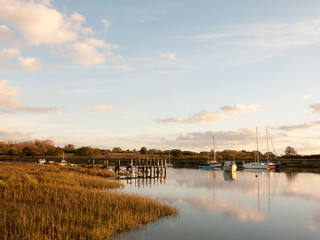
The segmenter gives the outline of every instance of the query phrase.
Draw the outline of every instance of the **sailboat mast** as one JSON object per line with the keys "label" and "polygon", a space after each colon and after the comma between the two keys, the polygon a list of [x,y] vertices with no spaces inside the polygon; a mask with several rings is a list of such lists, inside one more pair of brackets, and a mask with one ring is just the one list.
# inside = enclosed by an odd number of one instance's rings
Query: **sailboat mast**
{"label": "sailboat mast", "polygon": [[216,154],[215,149],[214,138],[214,134],[213,137],[213,160],[216,161]]}
{"label": "sailboat mast", "polygon": [[259,156],[258,143],[258,127],[256,127],[256,136],[257,150],[257,161],[259,164]]}
{"label": "sailboat mast", "polygon": [[267,160],[269,161],[270,156],[269,155],[269,138],[268,129],[266,129],[267,144]]}

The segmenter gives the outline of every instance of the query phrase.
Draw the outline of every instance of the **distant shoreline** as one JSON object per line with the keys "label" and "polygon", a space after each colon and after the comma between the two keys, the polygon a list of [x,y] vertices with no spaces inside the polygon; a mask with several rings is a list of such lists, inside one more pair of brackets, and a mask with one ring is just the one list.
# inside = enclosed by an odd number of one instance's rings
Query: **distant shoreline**
{"label": "distant shoreline", "polygon": [[[169,159],[162,156],[156,155],[148,155],[124,156],[122,157],[118,154],[113,156],[89,157],[78,157],[72,156],[66,157],[68,162],[75,164],[84,165],[92,165],[93,163],[96,165],[104,165],[107,160],[110,167],[120,160],[127,161],[131,159],[146,159],[144,158],[153,159],[165,159],[169,162]],[[320,158],[314,158],[306,157],[300,156],[302,157],[280,157],[278,158],[281,163],[286,165],[286,167],[291,168],[320,168]],[[184,167],[197,168],[198,166],[207,162],[207,159],[203,158],[194,158],[182,157],[176,159],[174,158],[170,160],[174,167]],[[40,156],[32,157],[19,157],[1,156],[0,161],[5,162],[37,162],[40,158],[44,158],[47,160],[52,160],[56,162],[61,162],[61,157]],[[251,162],[255,159],[235,159],[237,165],[242,165],[242,162]],[[271,162],[276,162],[279,160],[271,159]],[[218,159],[218,162],[225,160],[229,159]]]}

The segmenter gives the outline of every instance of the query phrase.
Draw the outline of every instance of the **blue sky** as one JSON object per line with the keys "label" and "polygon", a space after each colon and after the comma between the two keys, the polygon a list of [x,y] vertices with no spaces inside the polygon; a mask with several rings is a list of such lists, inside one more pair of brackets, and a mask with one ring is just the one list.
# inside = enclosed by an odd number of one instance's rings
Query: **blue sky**
{"label": "blue sky", "polygon": [[78,146],[90,146],[109,149],[118,146],[124,149],[140,149],[143,145],[149,149],[168,149],[179,148],[184,150],[205,151],[211,148],[213,134],[217,150],[230,149],[251,151],[255,149],[255,128],[259,128],[259,150],[266,152],[265,128],[269,129],[276,152],[282,154],[286,146],[292,146],[301,154],[319,153],[320,107],[319,55],[320,47],[320,1],[314,1],[181,1],[62,1],[36,0],[32,1],[0,0],[0,136],[2,141],[21,141],[37,139],[52,139],[57,147],[72,143]]}

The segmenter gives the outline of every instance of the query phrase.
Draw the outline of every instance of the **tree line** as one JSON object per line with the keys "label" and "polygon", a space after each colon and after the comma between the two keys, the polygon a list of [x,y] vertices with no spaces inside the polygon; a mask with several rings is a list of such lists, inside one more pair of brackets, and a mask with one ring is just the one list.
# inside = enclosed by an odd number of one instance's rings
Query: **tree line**
{"label": "tree line", "polygon": [[[70,153],[80,157],[96,157],[103,156],[107,157],[113,154],[123,154],[128,153],[140,155],[156,155],[160,157],[169,157],[177,159],[180,158],[195,158],[193,159],[202,158],[213,158],[213,151],[205,151],[199,152],[187,151],[183,151],[180,149],[160,150],[156,149],[148,149],[142,146],[140,150],[132,149],[134,150],[124,150],[119,147],[115,147],[111,150],[102,149],[85,146],[77,148],[72,144],[68,144],[63,147],[56,147],[52,140],[46,139],[48,140],[38,140],[19,142],[8,142],[0,141],[0,155],[3,156],[50,156],[55,157],[60,155],[63,153]],[[264,154],[260,152],[241,150],[243,151],[229,150],[217,151],[216,154],[217,160],[234,159],[255,159],[258,153],[260,159],[266,158],[273,159],[275,158],[274,153],[269,152]],[[299,156],[296,150],[289,145],[285,150],[283,157],[292,157]]]}

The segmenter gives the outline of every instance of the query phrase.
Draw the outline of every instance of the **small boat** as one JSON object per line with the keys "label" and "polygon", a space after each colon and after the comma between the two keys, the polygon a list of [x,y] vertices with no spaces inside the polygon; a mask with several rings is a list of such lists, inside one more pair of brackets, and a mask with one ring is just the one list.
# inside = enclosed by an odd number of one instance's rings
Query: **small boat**
{"label": "small boat", "polygon": [[256,128],[256,138],[257,146],[256,157],[256,161],[254,162],[247,163],[243,163],[243,168],[246,169],[272,169],[276,168],[276,166],[275,164],[270,162],[269,159],[269,142],[268,130],[266,130],[267,138],[267,154],[268,152],[267,160],[263,162],[260,162],[259,159],[258,141],[258,128]]}
{"label": "small boat", "polygon": [[46,164],[46,160],[44,159],[39,159],[38,162],[40,164]]}
{"label": "small boat", "polygon": [[267,169],[271,167],[273,164],[274,166],[274,164],[266,162],[267,163],[259,162],[251,162],[249,163],[245,163],[243,164],[243,168],[248,169]]}
{"label": "small boat", "polygon": [[62,166],[63,166],[67,165],[67,161],[65,160],[65,156],[63,151],[62,159],[60,163],[58,164]]}
{"label": "small boat", "polygon": [[221,169],[222,165],[223,164],[216,162],[218,161],[208,161],[208,162],[199,166],[200,169],[205,169],[209,170],[214,169]]}
{"label": "small boat", "polygon": [[234,160],[230,161],[230,160],[228,161],[224,161],[223,164],[223,170],[226,171],[230,171],[228,172],[235,171],[237,170],[237,166]]}
{"label": "small boat", "polygon": [[216,154],[214,140],[214,135],[213,138],[213,160],[210,160],[208,159],[207,163],[203,164],[198,167],[201,169],[205,169],[210,170],[216,168],[221,168],[222,165],[216,161]]}
{"label": "small boat", "polygon": [[166,163],[166,167],[173,167],[173,164],[169,162],[170,163]]}

